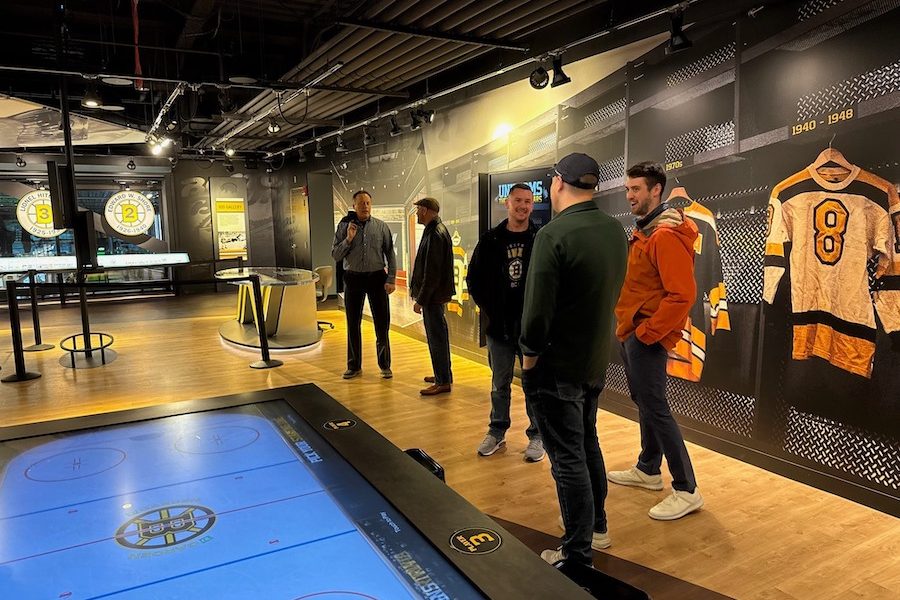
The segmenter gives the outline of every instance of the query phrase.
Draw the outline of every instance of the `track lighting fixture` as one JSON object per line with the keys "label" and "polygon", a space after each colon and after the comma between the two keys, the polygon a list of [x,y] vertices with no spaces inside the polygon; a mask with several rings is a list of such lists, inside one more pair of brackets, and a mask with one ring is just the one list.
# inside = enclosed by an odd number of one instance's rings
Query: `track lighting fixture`
{"label": "track lighting fixture", "polygon": [[326,155],[323,150],[320,140],[317,140],[316,145],[315,153],[314,154],[314,158],[326,158]]}
{"label": "track lighting fixture", "polygon": [[230,160],[226,159],[223,164],[224,168],[229,174],[234,173],[235,169],[233,162]]}
{"label": "track lighting fixture", "polygon": [[412,109],[410,112],[411,125],[410,126],[411,131],[416,131],[422,128],[422,120],[417,111]]}
{"label": "track lighting fixture", "polygon": [[390,132],[390,136],[393,137],[399,136],[403,133],[402,129],[398,125],[396,119],[393,115],[390,119],[391,127]]}
{"label": "track lighting fixture", "polygon": [[337,134],[337,143],[335,149],[336,152],[340,153],[344,153],[349,152],[348,148],[345,144],[341,134]]}
{"label": "track lighting fixture", "polygon": [[376,139],[370,132],[368,128],[364,127],[364,133],[363,142],[364,146],[368,146],[372,145],[376,143]]}
{"label": "track lighting fixture", "polygon": [[154,156],[158,156],[162,153],[163,149],[163,148],[162,144],[156,143],[151,145],[151,152]]}
{"label": "track lighting fixture", "polygon": [[178,126],[178,124],[177,120],[173,119],[167,123],[166,128],[167,131],[172,132],[176,130]]}
{"label": "track lighting fixture", "polygon": [[18,168],[23,168],[27,166],[27,162],[23,159],[21,155],[17,155],[16,159],[16,163],[15,163]]}
{"label": "track lighting fixture", "polygon": [[529,80],[531,87],[535,89],[543,89],[549,84],[549,74],[543,65],[539,65],[530,75]]}
{"label": "track lighting fixture", "polygon": [[306,154],[302,148],[301,148],[299,152],[298,161],[299,163],[303,163],[307,162],[307,158]]}
{"label": "track lighting fixture", "polygon": [[276,134],[281,131],[281,127],[275,119],[271,118],[268,123],[267,130],[269,134]]}
{"label": "track lighting fixture", "polygon": [[224,152],[226,156],[231,157],[235,155],[235,151],[232,147],[227,147]]}
{"label": "track lighting fixture", "polygon": [[100,108],[103,104],[103,100],[97,89],[96,82],[95,84],[92,80],[88,85],[86,90],[81,100],[81,106],[85,108]]}
{"label": "track lighting fixture", "polygon": [[677,10],[671,14],[670,27],[670,39],[665,49],[667,56],[689,48],[694,44],[685,36],[682,29],[683,25],[683,10]]}
{"label": "track lighting fixture", "polygon": [[435,111],[430,109],[423,109],[419,108],[418,113],[423,120],[425,124],[430,124],[434,122],[435,116]]}
{"label": "track lighting fixture", "polygon": [[126,165],[127,169],[132,171],[136,170],[136,165],[133,159],[133,157],[131,157]]}
{"label": "track lighting fixture", "polygon": [[550,87],[554,88],[571,82],[571,78],[564,73],[562,66],[562,59],[561,55],[556,55],[553,60],[553,78]]}

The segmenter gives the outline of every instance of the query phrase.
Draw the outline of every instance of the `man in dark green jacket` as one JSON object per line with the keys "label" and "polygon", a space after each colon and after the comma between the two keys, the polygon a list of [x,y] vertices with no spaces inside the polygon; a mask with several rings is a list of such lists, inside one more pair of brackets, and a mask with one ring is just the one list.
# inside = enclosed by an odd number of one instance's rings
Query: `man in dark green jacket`
{"label": "man in dark green jacket", "polygon": [[599,179],[599,167],[593,158],[576,152],[558,161],[550,189],[552,206],[557,215],[536,234],[526,286],[520,343],[523,354],[523,389],[535,399],[534,409],[556,483],[565,533],[560,549],[543,551],[542,558],[551,563],[566,560],[592,565],[592,550],[610,547],[605,510],[607,487],[603,459],[596,432],[598,397],[604,385],[614,321],[613,311],[626,271],[627,241],[620,223],[597,209],[592,196]]}

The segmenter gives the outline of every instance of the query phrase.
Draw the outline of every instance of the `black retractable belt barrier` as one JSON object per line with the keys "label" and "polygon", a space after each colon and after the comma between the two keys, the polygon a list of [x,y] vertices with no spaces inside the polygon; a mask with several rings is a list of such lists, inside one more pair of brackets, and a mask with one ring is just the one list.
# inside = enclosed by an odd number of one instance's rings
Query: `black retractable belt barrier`
{"label": "black retractable belt barrier", "polygon": [[23,349],[26,352],[32,352],[48,350],[56,346],[51,344],[42,343],[42,338],[40,324],[37,295],[37,290],[35,278],[37,272],[31,269],[28,273],[29,281],[29,285],[33,326],[34,344]]}
{"label": "black retractable belt barrier", "polygon": [[255,305],[256,323],[259,336],[262,359],[250,364],[251,368],[262,369],[277,367],[283,365],[282,361],[275,359],[271,359],[268,345],[263,304],[262,303],[262,297],[260,279],[258,275],[249,275],[253,290]]}
{"label": "black retractable belt barrier", "polygon": [[19,316],[17,300],[16,283],[13,279],[7,282],[7,299],[10,321],[13,350],[16,372],[0,380],[4,383],[27,381],[41,377],[41,373],[29,372],[26,370],[20,320]]}

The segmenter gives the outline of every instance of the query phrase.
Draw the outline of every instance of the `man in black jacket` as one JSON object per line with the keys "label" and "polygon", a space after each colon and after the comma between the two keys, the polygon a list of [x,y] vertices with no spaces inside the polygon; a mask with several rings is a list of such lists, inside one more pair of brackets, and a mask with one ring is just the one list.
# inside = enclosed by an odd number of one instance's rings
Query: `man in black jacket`
{"label": "man in black jacket", "polygon": [[[505,444],[505,434],[511,424],[510,416],[511,388],[516,357],[522,357],[518,342],[520,332],[526,276],[537,227],[530,221],[534,197],[532,190],[525,183],[516,183],[511,188],[505,202],[509,217],[482,236],[475,248],[468,269],[466,280],[469,294],[481,310],[486,335],[489,364],[492,372],[490,429],[476,452],[482,456],[490,456]],[[529,442],[524,454],[527,462],[541,461],[545,455],[542,441],[534,416],[532,399],[526,395],[525,403],[530,425],[526,431]]]}
{"label": "man in black jacket", "polygon": [[431,385],[419,392],[427,396],[450,392],[452,381],[448,326],[445,317],[446,305],[455,293],[453,274],[452,241],[448,231],[438,215],[441,207],[436,199],[426,197],[415,202],[417,221],[425,227],[417,252],[409,289],[411,298],[415,301],[414,312],[423,315],[427,341],[435,376],[425,378]]}

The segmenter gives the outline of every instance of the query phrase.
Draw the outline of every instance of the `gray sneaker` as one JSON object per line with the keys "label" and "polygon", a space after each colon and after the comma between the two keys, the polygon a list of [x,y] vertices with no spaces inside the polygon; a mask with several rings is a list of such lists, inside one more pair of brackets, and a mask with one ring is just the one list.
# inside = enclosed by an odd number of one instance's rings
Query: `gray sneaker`
{"label": "gray sneaker", "polygon": [[546,455],[541,438],[532,438],[529,442],[524,454],[525,461],[530,462],[538,462],[544,459],[545,455]]}
{"label": "gray sneaker", "polygon": [[385,369],[381,369],[380,373],[382,378],[385,379],[391,379],[393,376],[392,370],[389,368],[383,368]]}
{"label": "gray sneaker", "polygon": [[482,456],[487,456],[491,455],[501,448],[505,444],[505,440],[502,438],[498,438],[493,435],[488,433],[478,448],[477,453]]}
{"label": "gray sneaker", "polygon": [[361,375],[361,370],[346,369],[342,376],[343,379],[351,379],[357,377]]}

